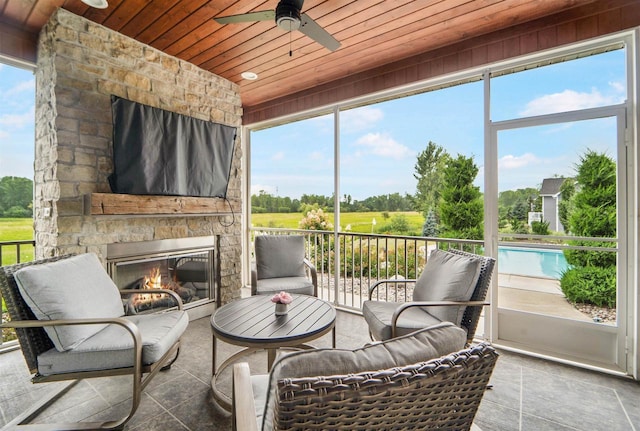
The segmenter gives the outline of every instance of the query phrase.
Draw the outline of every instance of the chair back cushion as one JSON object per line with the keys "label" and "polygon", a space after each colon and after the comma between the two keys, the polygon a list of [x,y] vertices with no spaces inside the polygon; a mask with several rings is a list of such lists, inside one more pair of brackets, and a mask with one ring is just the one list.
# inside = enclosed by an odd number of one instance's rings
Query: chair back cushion
{"label": "chair back cushion", "polygon": [[296,235],[289,236],[285,235],[260,235],[255,237],[255,250],[257,277],[261,279],[288,277],[305,277],[305,272],[304,259],[305,255],[304,242],[304,237]]}
{"label": "chair back cushion", "polygon": [[[468,301],[472,295],[480,276],[482,261],[480,256],[454,254],[436,248],[431,253],[425,267],[416,284],[413,296],[413,301]],[[460,325],[466,307],[444,306],[423,307],[425,311],[442,321],[448,321]]]}
{"label": "chair back cushion", "polygon": [[462,349],[466,341],[466,332],[448,321],[429,328],[422,329],[411,334],[382,342],[370,344],[356,350],[336,349],[316,349],[297,352],[281,356],[274,364],[270,372],[269,387],[264,413],[263,430],[272,430],[274,405],[276,398],[275,391],[279,380],[290,378],[323,376],[348,375],[368,371],[376,371],[388,368],[399,367],[436,358]]}
{"label": "chair back cushion", "polygon": [[[75,256],[59,261],[26,267],[16,271],[15,277],[20,293],[38,320],[76,319],[91,318],[119,317],[125,314],[119,291],[105,270],[95,254],[88,253]],[[45,327],[47,332],[57,350],[62,351],[71,349],[80,343],[103,329],[107,325],[76,325]]]}

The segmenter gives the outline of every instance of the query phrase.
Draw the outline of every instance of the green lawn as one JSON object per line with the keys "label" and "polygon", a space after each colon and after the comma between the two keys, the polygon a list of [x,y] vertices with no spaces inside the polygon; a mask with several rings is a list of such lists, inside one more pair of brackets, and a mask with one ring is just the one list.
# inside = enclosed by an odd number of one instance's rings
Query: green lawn
{"label": "green lawn", "polygon": [[[0,242],[5,241],[33,240],[33,220],[30,218],[0,218]],[[2,246],[2,259],[0,265],[9,265],[16,262],[16,246]],[[20,260],[23,262],[33,260],[34,251],[32,246],[28,245],[20,245]]]}
{"label": "green lawn", "polygon": [[[341,221],[342,231],[348,231],[362,233],[371,233],[373,228],[373,233],[388,233],[382,231],[385,225],[389,225],[393,218],[401,215],[405,217],[408,223],[410,232],[419,234],[422,230],[424,219],[420,213],[416,212],[353,212],[351,213],[341,213]],[[263,214],[252,214],[251,222],[253,227],[265,227],[297,229],[299,221],[304,217],[301,213],[265,213]],[[327,213],[329,221],[333,222],[333,213]],[[350,226],[350,230],[346,230],[347,226]],[[386,219],[384,214],[389,215]],[[375,218],[376,224],[372,223]]]}

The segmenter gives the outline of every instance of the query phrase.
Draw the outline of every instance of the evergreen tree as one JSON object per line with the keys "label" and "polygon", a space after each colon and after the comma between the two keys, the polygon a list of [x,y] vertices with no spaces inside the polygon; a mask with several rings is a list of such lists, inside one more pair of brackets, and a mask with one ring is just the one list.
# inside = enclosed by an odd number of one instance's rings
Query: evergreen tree
{"label": "evergreen tree", "polygon": [[437,237],[438,233],[438,230],[436,218],[434,213],[431,209],[427,215],[422,231],[422,235],[426,237]]}
{"label": "evergreen tree", "polygon": [[472,184],[478,173],[478,168],[473,161],[473,157],[466,157],[461,155],[454,159],[450,157],[443,172],[443,185],[439,207],[440,215],[441,236],[450,238],[483,239],[483,221],[484,217],[482,196],[478,187]]}
{"label": "evergreen tree", "polygon": [[558,205],[558,215],[560,222],[563,226],[566,233],[570,233],[569,220],[569,215],[572,210],[572,199],[575,193],[576,189],[576,184],[574,178],[566,178],[563,182],[560,188],[560,199]]}
{"label": "evergreen tree", "polygon": [[417,161],[414,168],[415,170],[414,177],[417,181],[416,192],[414,199],[414,210],[422,212],[426,219],[429,211],[433,211],[437,221],[439,217],[438,210],[438,204],[443,181],[443,172],[447,162],[450,157],[444,148],[430,141],[425,150],[419,153],[417,157]]}
{"label": "evergreen tree", "polygon": [[[574,195],[568,204],[569,211],[565,228],[575,236],[615,238],[617,234],[616,201],[616,163],[605,154],[598,153],[588,150],[581,158],[575,179],[578,185]],[[607,267],[615,266],[616,254],[609,252],[567,250],[565,254],[569,264],[582,267],[589,266]],[[614,247],[612,242],[572,241],[573,245],[579,245]]]}
{"label": "evergreen tree", "polygon": [[[588,149],[577,167],[576,186],[568,183],[565,192],[572,197],[565,202],[566,220],[565,228],[575,236],[613,238],[617,237],[616,176],[616,163],[609,156]],[[617,254],[613,251],[564,250],[564,254],[571,268],[563,273],[560,281],[562,291],[570,301],[592,303],[599,306],[615,307],[617,298],[616,267]],[[615,247],[615,242],[572,240],[568,244],[581,246],[600,247]]]}

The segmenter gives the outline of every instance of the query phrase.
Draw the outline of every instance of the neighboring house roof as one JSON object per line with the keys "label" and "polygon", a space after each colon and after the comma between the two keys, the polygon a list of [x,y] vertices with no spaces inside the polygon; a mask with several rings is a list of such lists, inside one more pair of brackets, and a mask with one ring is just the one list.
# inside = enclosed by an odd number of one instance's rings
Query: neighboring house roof
{"label": "neighboring house roof", "polygon": [[543,180],[540,193],[541,196],[554,196],[560,194],[560,189],[565,178],[547,178]]}

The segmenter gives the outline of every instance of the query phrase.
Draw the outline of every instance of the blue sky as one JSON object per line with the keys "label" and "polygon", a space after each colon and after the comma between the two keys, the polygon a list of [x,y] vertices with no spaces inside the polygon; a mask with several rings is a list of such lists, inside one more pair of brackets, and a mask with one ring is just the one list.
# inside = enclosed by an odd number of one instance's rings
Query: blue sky
{"label": "blue sky", "polygon": [[[482,81],[462,85],[400,99],[396,99],[343,112],[341,126],[341,195],[350,194],[354,200],[389,193],[415,193],[416,180],[413,176],[417,154],[432,140],[453,155],[473,156],[480,170],[476,184],[482,188],[484,171],[483,140]],[[492,79],[491,109],[493,121],[620,103],[625,97],[624,50],[620,50]],[[275,195],[298,198],[303,194],[331,195],[333,191],[333,117],[329,115],[254,132],[251,139],[252,193],[262,190]],[[588,148],[606,153],[615,158],[613,125],[610,119],[578,124],[567,124],[504,132],[499,135],[499,189],[504,190],[539,186],[543,178],[557,175],[572,176],[580,155]],[[33,178],[34,106],[35,79],[32,72],[0,64],[0,176],[17,176]]]}
{"label": "blue sky", "polygon": [[[413,177],[417,154],[432,140],[453,155],[473,156],[480,170],[476,184],[482,188],[484,171],[483,148],[483,82],[475,82],[346,111],[341,118],[341,196],[348,194],[354,199],[396,192],[414,194],[417,180]],[[611,52],[492,79],[491,110],[494,121],[621,103],[625,98],[624,50]],[[252,194],[262,190],[275,195],[299,198],[303,194],[320,194],[330,196],[333,191],[333,143],[332,115],[253,132],[251,142]],[[612,120],[594,121],[501,132],[499,136],[499,190],[540,186],[543,178],[557,176],[573,176],[580,156],[587,148],[606,153],[615,159],[615,130]]]}
{"label": "blue sky", "polygon": [[34,139],[35,78],[33,72],[4,65],[0,63],[0,177],[7,176],[15,176],[33,179]]}

